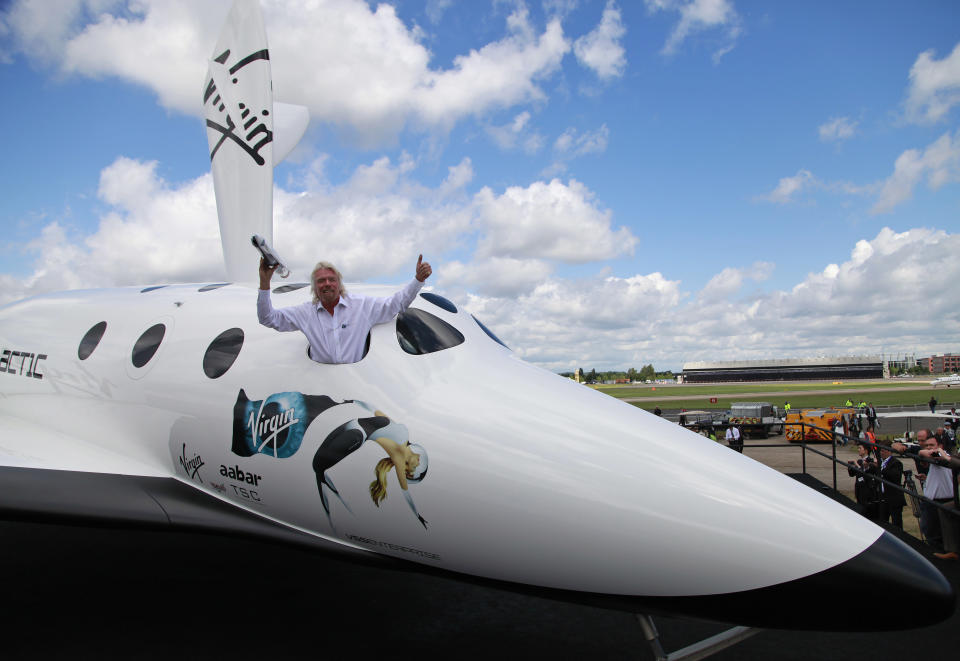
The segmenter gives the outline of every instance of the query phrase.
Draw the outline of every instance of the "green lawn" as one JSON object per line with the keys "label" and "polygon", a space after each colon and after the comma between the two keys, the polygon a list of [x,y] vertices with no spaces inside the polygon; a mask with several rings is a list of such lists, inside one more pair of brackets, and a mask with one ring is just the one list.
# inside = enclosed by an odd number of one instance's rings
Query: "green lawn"
{"label": "green lawn", "polygon": [[[843,383],[836,385],[829,383],[817,383],[813,384],[772,382],[766,383],[734,384],[621,386],[589,386],[617,398],[638,397],[647,397],[654,398],[666,396],[691,395],[691,396],[704,395],[708,397],[716,395],[779,391],[800,392],[815,390],[835,389],[844,391],[851,390],[870,392],[911,384],[917,382],[894,382],[889,383],[869,382],[861,384],[853,383]],[[948,392],[941,387],[937,392]]]}
{"label": "green lawn", "polygon": [[[852,402],[866,401],[876,406],[897,405],[925,405],[933,394],[942,405],[960,401],[960,391],[954,392],[943,389],[925,388],[918,390],[896,390],[897,386],[907,385],[902,382],[881,383],[805,384],[771,382],[764,384],[658,386],[654,392],[651,386],[641,387],[607,386],[596,389],[617,398],[643,398],[647,401],[629,403],[651,411],[657,404],[663,409],[729,409],[732,402],[745,401],[767,401],[781,408],[785,400],[789,400],[793,408],[816,408],[843,405],[849,397]],[[811,390],[837,390],[835,394],[803,394]],[[757,393],[770,392],[791,392],[791,395],[773,397]],[[670,396],[691,395],[680,400],[662,400]],[[710,397],[717,397],[716,404],[709,401]]]}

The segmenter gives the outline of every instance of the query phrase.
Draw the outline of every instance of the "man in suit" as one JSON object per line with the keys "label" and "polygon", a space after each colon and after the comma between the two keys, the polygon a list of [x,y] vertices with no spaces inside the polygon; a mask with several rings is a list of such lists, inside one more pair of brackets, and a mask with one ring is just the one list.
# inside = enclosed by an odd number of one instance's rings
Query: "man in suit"
{"label": "man in suit", "polygon": [[878,483],[874,478],[879,473],[879,466],[870,454],[871,448],[858,442],[858,458],[856,462],[848,461],[848,473],[850,477],[855,477],[855,496],[859,513],[873,521],[877,521],[880,504],[878,497],[879,492]]}
{"label": "man in suit", "polygon": [[[893,525],[902,530],[903,526],[902,511],[906,503],[903,492],[888,485],[881,483],[881,495],[879,517],[880,522],[892,521]],[[881,478],[899,486],[902,482],[903,468],[902,464],[891,452],[889,442],[884,442],[881,451],[881,462],[880,472]]]}

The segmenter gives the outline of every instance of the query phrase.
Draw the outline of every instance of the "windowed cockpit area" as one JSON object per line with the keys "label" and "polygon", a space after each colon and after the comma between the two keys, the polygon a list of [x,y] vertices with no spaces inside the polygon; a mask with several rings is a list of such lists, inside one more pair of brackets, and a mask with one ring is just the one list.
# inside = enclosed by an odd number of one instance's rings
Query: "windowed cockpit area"
{"label": "windowed cockpit area", "polygon": [[454,326],[423,310],[416,308],[410,308],[396,316],[396,332],[398,341],[402,349],[408,354],[417,355],[432,353],[456,346],[464,342],[464,337]]}

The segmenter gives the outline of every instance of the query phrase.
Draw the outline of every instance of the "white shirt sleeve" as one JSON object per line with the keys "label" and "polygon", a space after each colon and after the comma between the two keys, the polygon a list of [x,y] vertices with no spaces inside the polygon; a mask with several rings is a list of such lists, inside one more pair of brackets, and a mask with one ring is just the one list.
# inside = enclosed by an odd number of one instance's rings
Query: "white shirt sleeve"
{"label": "white shirt sleeve", "polygon": [[279,331],[289,331],[300,330],[300,326],[296,321],[296,317],[291,308],[282,308],[279,310],[274,309],[272,305],[271,294],[270,290],[258,289],[257,312],[260,324]]}
{"label": "white shirt sleeve", "polygon": [[372,324],[384,323],[409,307],[424,284],[414,278],[405,287],[389,297],[370,299],[371,303],[370,318]]}

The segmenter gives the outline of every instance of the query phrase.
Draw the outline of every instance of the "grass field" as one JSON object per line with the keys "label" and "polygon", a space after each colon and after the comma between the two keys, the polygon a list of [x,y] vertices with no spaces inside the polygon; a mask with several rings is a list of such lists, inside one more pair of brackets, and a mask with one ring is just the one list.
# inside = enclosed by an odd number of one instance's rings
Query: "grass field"
{"label": "grass field", "polygon": [[[768,383],[729,384],[634,386],[593,386],[597,390],[618,398],[647,397],[655,398],[665,396],[686,395],[695,396],[702,395],[708,397],[725,394],[738,394],[760,392],[798,392],[828,390],[848,391],[853,390],[868,392],[912,385],[916,386],[924,384],[896,382],[886,383],[875,382],[853,383],[794,383],[770,382]],[[949,392],[941,387],[937,393]]]}
{"label": "grass field", "polygon": [[[644,401],[629,402],[641,408],[651,410],[658,405],[663,409],[729,409],[732,402],[745,401],[767,401],[781,408],[785,400],[789,400],[793,408],[814,408],[843,405],[848,398],[854,402],[865,401],[879,407],[885,406],[926,405],[932,394],[940,403],[940,407],[960,401],[960,391],[950,391],[942,388],[922,387],[922,383],[876,382],[834,384],[830,383],[772,383],[700,385],[679,385],[638,387],[622,386],[601,386],[596,389],[619,399],[642,397]],[[770,396],[770,392],[789,393],[785,395]],[[714,404],[709,400],[714,397],[718,400]],[[911,385],[916,389],[903,389]],[[673,399],[682,395],[683,399]]]}

